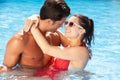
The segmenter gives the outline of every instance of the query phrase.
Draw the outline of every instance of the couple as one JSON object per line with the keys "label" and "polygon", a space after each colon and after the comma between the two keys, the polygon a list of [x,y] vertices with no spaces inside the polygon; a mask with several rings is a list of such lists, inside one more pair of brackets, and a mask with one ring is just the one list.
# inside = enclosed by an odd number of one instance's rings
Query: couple
{"label": "couple", "polygon": [[[35,70],[41,69],[49,65],[49,67],[56,68],[64,70],[66,70],[69,68],[78,68],[83,69],[86,65],[90,57],[89,50],[85,45],[86,44],[90,45],[93,37],[94,26],[92,20],[85,16],[79,15],[75,15],[70,18],[68,22],[65,22],[65,21],[68,16],[69,16],[70,12],[70,10],[66,3],[62,0],[46,0],[40,11],[40,16],[37,21],[34,21],[34,19],[31,20],[31,18],[26,21],[24,30],[22,30],[18,32],[11,38],[7,44],[4,59],[4,65],[8,66],[6,67],[8,68],[3,67],[3,69],[16,68],[13,66],[17,66],[15,65],[20,64],[21,68],[32,68],[37,69]],[[55,31],[58,29],[57,28],[61,27],[64,21],[66,25],[66,31],[65,35],[61,34],[59,31]],[[67,67],[65,66],[59,66],[60,60],[61,62],[63,58],[63,63],[66,63]],[[58,45],[59,47],[62,42],[63,46],[67,46],[65,48],[63,47],[61,48],[57,47]],[[53,60],[52,65],[50,62]],[[34,17],[35,19],[35,16],[31,16]],[[52,58],[55,57],[54,59]],[[30,32],[29,30],[30,28]],[[49,41],[49,45],[48,43]],[[54,65],[53,63],[54,61]]]}
{"label": "couple", "polygon": [[38,45],[42,50],[44,54],[47,54],[54,57],[52,59],[48,67],[44,68],[44,70],[38,70],[38,72],[36,72],[35,76],[48,76],[53,77],[55,72],[56,74],[57,72],[66,70],[74,68],[81,70],[79,69],[84,69],[89,59],[91,59],[91,55],[90,50],[86,47],[88,46],[86,45],[91,46],[91,41],[93,38],[94,25],[92,19],[90,19],[87,17],[82,15],[74,14],[75,15],[71,16],[69,20],[64,22],[65,26],[65,34],[60,33],[62,32],[56,31],[58,33],[61,40],[61,44],[65,47],[59,47],[50,45],[45,38],[42,33],[39,29],[34,23],[31,27],[25,26],[28,27]]}

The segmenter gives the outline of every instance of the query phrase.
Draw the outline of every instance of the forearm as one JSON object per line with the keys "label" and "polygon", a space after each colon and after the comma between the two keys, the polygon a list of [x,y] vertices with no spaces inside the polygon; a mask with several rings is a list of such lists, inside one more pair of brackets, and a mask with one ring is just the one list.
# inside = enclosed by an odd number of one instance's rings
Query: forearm
{"label": "forearm", "polygon": [[36,28],[32,27],[31,30],[32,33],[34,38],[35,39],[37,43],[45,54],[51,55],[51,56],[63,59],[72,60],[79,60],[84,56],[84,52],[85,54],[88,53],[85,47],[78,47],[80,46],[73,47],[63,48],[65,47],[61,48],[56,46],[51,46],[40,32],[38,28]]}
{"label": "forearm", "polygon": [[55,57],[64,58],[64,60],[66,56],[64,56],[65,54],[64,55],[60,54],[65,52],[58,47],[56,46],[51,46],[40,32],[38,28],[33,28],[32,26],[31,30],[31,34],[32,33],[34,38],[39,46],[42,50],[43,52],[47,54]]}
{"label": "forearm", "polygon": [[31,30],[31,32],[35,40],[44,53],[48,52],[48,50],[50,46],[49,44],[42,34],[39,30],[40,29],[36,28],[32,27]]}

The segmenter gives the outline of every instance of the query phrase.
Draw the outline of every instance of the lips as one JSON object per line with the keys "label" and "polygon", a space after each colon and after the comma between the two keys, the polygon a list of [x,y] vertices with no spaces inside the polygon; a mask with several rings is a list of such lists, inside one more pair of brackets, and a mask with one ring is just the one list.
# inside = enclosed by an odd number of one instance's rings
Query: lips
{"label": "lips", "polygon": [[66,33],[70,33],[72,31],[66,30]]}

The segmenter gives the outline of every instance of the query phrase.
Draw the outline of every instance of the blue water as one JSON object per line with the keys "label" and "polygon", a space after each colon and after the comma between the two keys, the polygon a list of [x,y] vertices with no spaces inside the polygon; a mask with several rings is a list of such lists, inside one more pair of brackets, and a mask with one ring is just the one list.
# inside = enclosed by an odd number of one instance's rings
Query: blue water
{"label": "blue water", "polygon": [[[119,32],[120,24],[120,1],[118,0],[66,0],[67,4],[70,6],[71,10],[71,14],[80,13],[78,14],[83,14],[93,19],[95,23],[95,44],[92,44],[92,47],[91,47],[93,54],[92,60],[89,61],[85,69],[85,71],[89,71],[87,72],[80,72],[72,73],[66,72],[66,74],[62,75],[64,79],[61,78],[61,80],[119,80],[120,76],[120,67],[119,69],[120,63],[120,30]],[[11,36],[15,34],[18,30],[23,28],[24,22],[26,18],[33,14],[39,14],[39,10],[44,1],[44,0],[0,0],[0,64],[2,64],[4,56],[5,48],[7,42],[10,38]],[[61,31],[63,31],[63,28],[60,28]]]}

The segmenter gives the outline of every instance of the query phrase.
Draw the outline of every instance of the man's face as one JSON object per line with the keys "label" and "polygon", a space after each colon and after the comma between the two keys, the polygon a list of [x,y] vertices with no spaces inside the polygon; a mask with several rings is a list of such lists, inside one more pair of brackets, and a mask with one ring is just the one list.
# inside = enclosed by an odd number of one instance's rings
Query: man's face
{"label": "man's face", "polygon": [[53,32],[55,31],[60,27],[61,27],[64,22],[65,22],[66,18],[67,17],[61,19],[61,20],[53,22],[54,23],[50,26],[49,30]]}

